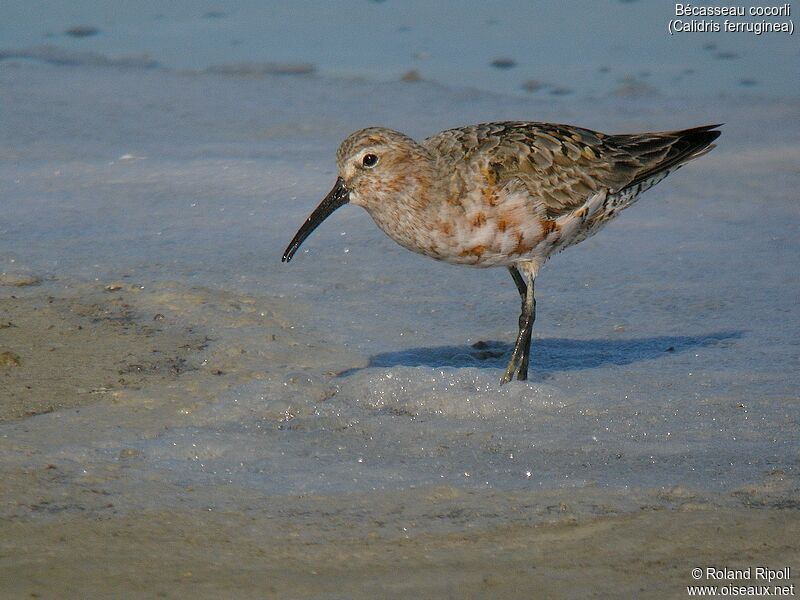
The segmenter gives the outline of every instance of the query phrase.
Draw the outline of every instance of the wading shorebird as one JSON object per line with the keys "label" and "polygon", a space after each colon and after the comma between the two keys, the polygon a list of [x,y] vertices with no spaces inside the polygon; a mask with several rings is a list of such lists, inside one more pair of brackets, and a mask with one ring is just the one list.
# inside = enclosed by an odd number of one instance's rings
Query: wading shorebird
{"label": "wading shorebird", "polygon": [[477,267],[507,266],[523,301],[518,336],[501,384],[511,381],[515,373],[520,381],[527,379],[532,329],[535,317],[534,281],[541,266],[552,255],[591,236],[646,191],[687,162],[713,150],[719,124],[677,131],[611,135],[573,126],[533,122],[497,122],[446,130],[419,143],[397,131],[376,127],[359,130],[345,139],[337,151],[338,178],[333,188],[303,224],[282,256],[288,263],[305,239],[334,211],[348,202],[365,208],[381,230],[406,249],[446,262]]}

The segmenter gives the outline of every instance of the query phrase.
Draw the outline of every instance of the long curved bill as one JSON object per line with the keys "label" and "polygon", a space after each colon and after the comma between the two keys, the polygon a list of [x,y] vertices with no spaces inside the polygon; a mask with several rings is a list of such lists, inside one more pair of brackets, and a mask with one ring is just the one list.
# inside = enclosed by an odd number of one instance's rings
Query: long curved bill
{"label": "long curved bill", "polygon": [[307,237],[329,216],[338,208],[349,202],[349,192],[342,178],[338,177],[334,187],[311,214],[295,235],[283,255],[282,262],[289,262],[300,246]]}

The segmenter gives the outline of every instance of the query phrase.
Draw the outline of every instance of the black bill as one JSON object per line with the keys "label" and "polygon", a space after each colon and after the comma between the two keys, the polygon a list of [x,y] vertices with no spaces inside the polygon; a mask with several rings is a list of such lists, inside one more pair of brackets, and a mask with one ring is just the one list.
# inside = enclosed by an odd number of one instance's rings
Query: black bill
{"label": "black bill", "polygon": [[343,179],[339,176],[333,188],[312,213],[298,231],[287,248],[282,259],[283,262],[289,262],[304,240],[331,214],[337,209],[343,205],[349,202],[349,191],[346,186]]}

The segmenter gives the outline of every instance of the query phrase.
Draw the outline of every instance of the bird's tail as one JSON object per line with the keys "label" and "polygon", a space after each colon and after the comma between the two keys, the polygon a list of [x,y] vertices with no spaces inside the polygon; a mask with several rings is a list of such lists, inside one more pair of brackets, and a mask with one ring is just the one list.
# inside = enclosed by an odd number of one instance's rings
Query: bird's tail
{"label": "bird's tail", "polygon": [[723,124],[714,124],[676,131],[608,136],[607,141],[631,155],[633,159],[641,165],[633,180],[627,184],[625,188],[630,188],[656,178],[660,174],[674,171],[682,165],[711,151],[716,145],[712,143],[722,134],[717,129]]}

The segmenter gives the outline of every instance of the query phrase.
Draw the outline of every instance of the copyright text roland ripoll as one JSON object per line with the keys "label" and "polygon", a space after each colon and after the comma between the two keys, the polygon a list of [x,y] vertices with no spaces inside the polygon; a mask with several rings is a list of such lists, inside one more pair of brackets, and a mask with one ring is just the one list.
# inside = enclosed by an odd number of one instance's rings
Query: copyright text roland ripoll
{"label": "copyright text roland ripoll", "polygon": [[741,568],[715,567],[696,567],[691,570],[691,578],[696,581],[702,580],[702,585],[690,585],[686,587],[688,596],[706,597],[710,596],[731,597],[795,597],[795,586],[791,581],[791,567],[785,567],[776,569],[762,566]]}

